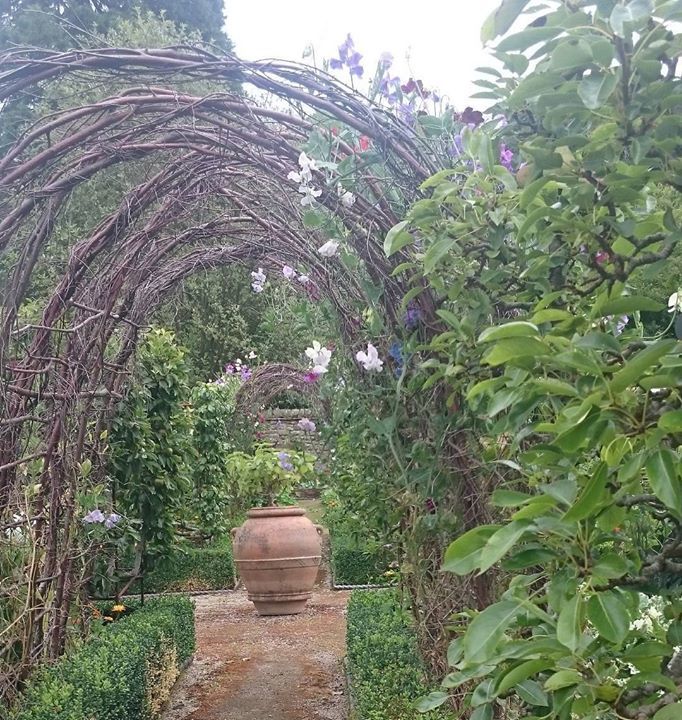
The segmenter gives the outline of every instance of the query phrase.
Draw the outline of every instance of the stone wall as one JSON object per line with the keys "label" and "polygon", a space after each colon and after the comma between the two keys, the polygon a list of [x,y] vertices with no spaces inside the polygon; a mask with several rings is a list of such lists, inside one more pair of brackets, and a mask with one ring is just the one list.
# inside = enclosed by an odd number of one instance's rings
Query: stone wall
{"label": "stone wall", "polygon": [[304,431],[298,427],[298,423],[302,418],[307,418],[318,424],[317,418],[311,416],[311,411],[306,409],[268,409],[264,414],[257,430],[261,439],[271,443],[276,447],[285,449],[304,450],[320,457],[326,453],[318,430],[312,433]]}

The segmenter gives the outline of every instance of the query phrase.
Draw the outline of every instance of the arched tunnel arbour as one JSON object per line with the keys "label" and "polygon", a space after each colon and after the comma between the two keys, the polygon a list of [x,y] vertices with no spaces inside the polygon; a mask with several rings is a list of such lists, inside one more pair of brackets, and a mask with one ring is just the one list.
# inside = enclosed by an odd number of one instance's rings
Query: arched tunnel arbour
{"label": "arched tunnel arbour", "polygon": [[[42,656],[56,657],[63,649],[69,612],[82,587],[74,551],[78,518],[74,515],[80,465],[87,457],[100,472],[101,439],[115,404],[125,392],[128,363],[148,317],[180,281],[195,272],[234,263],[281,269],[283,263],[301,265],[336,309],[344,335],[353,343],[355,308],[371,304],[394,326],[407,287],[390,273],[404,258],[398,253],[388,262],[382,248],[385,235],[399,220],[403,209],[420,196],[420,183],[448,162],[420,133],[321,71],[285,62],[245,62],[233,56],[217,56],[195,48],[139,50],[105,49],[57,54],[41,51],[11,52],[1,59],[0,102],[9,103],[51,83],[69,82],[71,89],[111,82],[122,89],[110,96],[46,115],[26,130],[0,160],[0,258],[8,269],[0,297],[0,389],[3,410],[0,422],[0,531],[21,527],[34,545],[33,557],[11,589],[21,599],[22,609],[0,649],[0,684],[8,689]],[[67,259],[37,321],[21,322],[21,310],[41,259],[50,247],[69,198],[112,169],[157,157],[156,169],[117,199],[114,210],[104,215],[85,237],[73,238]],[[328,237],[304,223],[301,196],[288,174],[298,168],[299,153],[313,132],[328,141],[330,156],[339,164],[354,155],[353,147],[330,132],[334,123],[373,140],[373,163],[354,167],[354,204],[341,203],[338,187],[345,177],[321,169],[313,172],[320,207],[343,228],[344,242],[359,262],[352,268],[322,259],[316,250]],[[201,96],[176,86],[180,82],[221,84],[226,89]],[[253,101],[234,85],[276,96],[282,109]],[[424,319],[432,317],[427,293],[420,298]],[[370,304],[367,287],[380,290]]]}

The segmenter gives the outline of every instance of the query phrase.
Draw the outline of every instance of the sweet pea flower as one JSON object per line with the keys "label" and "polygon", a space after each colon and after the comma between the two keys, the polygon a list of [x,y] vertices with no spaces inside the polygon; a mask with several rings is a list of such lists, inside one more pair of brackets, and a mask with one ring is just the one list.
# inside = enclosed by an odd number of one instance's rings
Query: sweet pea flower
{"label": "sweet pea flower", "polygon": [[371,372],[373,371],[380,372],[383,366],[383,361],[379,358],[377,348],[372,344],[368,342],[367,352],[362,351],[358,351],[356,355],[356,360],[361,364],[366,371]]}
{"label": "sweet pea flower", "polygon": [[258,294],[264,291],[264,286],[258,283],[254,282],[251,285],[253,291]]}
{"label": "sweet pea flower", "polygon": [[321,246],[318,250],[319,254],[324,257],[329,258],[333,257],[337,255],[340,243],[336,240],[331,239]]}
{"label": "sweet pea flower", "polygon": [[253,282],[260,284],[264,284],[266,281],[266,276],[261,267],[259,267],[256,271],[251,271],[251,275]]}
{"label": "sweet pea flower", "polygon": [[316,431],[316,426],[314,422],[307,418],[302,418],[298,421],[297,425],[302,431],[311,433]]}
{"label": "sweet pea flower", "polygon": [[300,274],[297,279],[300,283],[304,285],[309,284],[310,280],[309,276],[305,274]]}
{"label": "sweet pea flower", "polygon": [[257,358],[257,354],[252,349],[247,356],[248,359],[253,359]]}
{"label": "sweet pea flower", "polygon": [[669,298],[668,303],[668,312],[672,313],[678,311],[682,311],[682,297],[680,297],[678,292],[674,292]]}
{"label": "sweet pea flower", "polygon": [[121,518],[119,514],[113,512],[108,515],[104,521],[104,525],[107,529],[111,529],[118,523]]}
{"label": "sweet pea flower", "polygon": [[356,199],[354,193],[345,190],[339,182],[337,185],[337,193],[340,199],[342,206],[349,208],[354,204]]}
{"label": "sweet pea flower", "polygon": [[306,206],[312,206],[316,202],[316,198],[322,194],[322,191],[306,184],[302,184],[299,188],[299,191],[303,196],[300,201],[301,205]]}
{"label": "sweet pea flower", "polygon": [[95,523],[101,523],[105,521],[105,517],[103,513],[97,507],[85,515],[82,520],[83,522],[88,524]]}
{"label": "sweet pea flower", "polygon": [[282,272],[285,278],[289,280],[293,280],[296,276],[296,271],[292,267],[288,265],[284,265],[282,269]]}
{"label": "sweet pea flower", "polygon": [[293,465],[290,461],[290,457],[288,453],[284,452],[279,452],[278,454],[279,464],[281,468],[287,471],[290,471],[294,469]]}
{"label": "sweet pea flower", "polygon": [[332,351],[322,345],[317,341],[313,341],[312,346],[306,349],[305,352],[306,356],[310,359],[313,365],[312,372],[318,375],[323,374],[327,372],[329,363],[331,359]]}

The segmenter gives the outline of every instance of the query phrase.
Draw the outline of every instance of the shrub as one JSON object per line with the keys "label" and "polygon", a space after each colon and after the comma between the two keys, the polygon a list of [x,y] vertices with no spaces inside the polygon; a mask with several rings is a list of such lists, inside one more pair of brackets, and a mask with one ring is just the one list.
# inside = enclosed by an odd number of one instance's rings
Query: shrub
{"label": "shrub", "polygon": [[86,641],[55,664],[37,671],[29,681],[12,715],[11,720],[106,720],[152,720],[158,717],[183,664],[192,657],[195,647],[193,604],[187,597],[155,598],[119,620],[101,627]]}
{"label": "shrub", "polygon": [[331,559],[334,582],[337,585],[351,585],[380,584],[390,582],[391,578],[387,573],[394,575],[394,571],[388,569],[388,561],[382,549],[371,546],[360,547],[352,541],[345,538],[336,539],[332,537]]}
{"label": "shrub", "polygon": [[210,547],[184,549],[174,553],[159,561],[145,577],[144,584],[145,592],[185,592],[189,591],[231,589],[235,583],[235,572],[232,552],[230,546]]}
{"label": "shrub", "polygon": [[442,710],[422,715],[414,707],[415,701],[427,693],[427,682],[423,666],[419,657],[408,614],[402,608],[395,591],[389,590],[353,592],[348,606],[347,625],[347,641],[348,665],[354,709],[353,720],[410,720],[418,718],[430,718],[434,720],[449,720],[453,717]]}

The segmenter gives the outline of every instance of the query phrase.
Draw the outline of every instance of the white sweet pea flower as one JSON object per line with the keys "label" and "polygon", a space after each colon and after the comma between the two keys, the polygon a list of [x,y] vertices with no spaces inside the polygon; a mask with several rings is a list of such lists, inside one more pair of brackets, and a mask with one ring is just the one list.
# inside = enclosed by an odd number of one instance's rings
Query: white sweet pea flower
{"label": "white sweet pea flower", "polygon": [[299,184],[303,182],[303,179],[300,173],[294,171],[290,171],[287,176],[287,179],[291,180]]}
{"label": "white sweet pea flower", "polygon": [[682,297],[680,297],[679,293],[675,292],[669,297],[668,304],[668,312],[672,313],[678,311],[682,311]]}
{"label": "white sweet pea flower", "polygon": [[367,352],[362,351],[358,351],[356,355],[356,360],[363,365],[364,369],[369,372],[373,371],[380,372],[383,366],[383,361],[379,358],[377,348],[372,344],[368,342]]}
{"label": "white sweet pea flower", "polygon": [[306,356],[311,360],[313,367],[312,372],[316,374],[323,374],[327,372],[329,363],[332,355],[332,351],[322,345],[317,341],[313,341],[312,346],[306,349],[305,352]]}
{"label": "white sweet pea flower", "polygon": [[350,208],[354,203],[356,199],[354,194],[349,191],[345,191],[341,184],[339,182],[337,185],[337,193],[340,199],[341,204],[345,207]]}
{"label": "white sweet pea flower", "polygon": [[356,198],[355,198],[354,194],[349,191],[345,191],[341,196],[341,203],[344,207],[348,208],[352,207],[355,202]]}
{"label": "white sweet pea flower", "polygon": [[319,254],[325,257],[329,258],[333,257],[337,255],[340,243],[336,240],[331,239],[327,242],[321,246],[318,250]]}
{"label": "white sweet pea flower", "polygon": [[318,168],[315,160],[307,156],[305,152],[301,152],[298,159],[299,166],[303,175],[308,177],[310,180],[312,176],[312,171],[317,170]]}
{"label": "white sweet pea flower", "polygon": [[252,282],[262,285],[266,282],[266,276],[261,267],[256,270],[251,272]]}
{"label": "white sweet pea flower", "polygon": [[257,356],[257,355],[253,350],[248,354],[247,358],[253,360],[251,359],[255,359]]}
{"label": "white sweet pea flower", "polygon": [[309,276],[305,274],[300,274],[297,279],[300,283],[304,285],[309,284],[310,280]]}
{"label": "white sweet pea flower", "polygon": [[305,184],[303,184],[299,187],[299,191],[303,196],[300,201],[302,206],[312,206],[316,202],[316,198],[322,194],[321,190]]}
{"label": "white sweet pea flower", "polygon": [[255,293],[260,293],[264,291],[264,286],[258,283],[254,282],[250,285]]}

